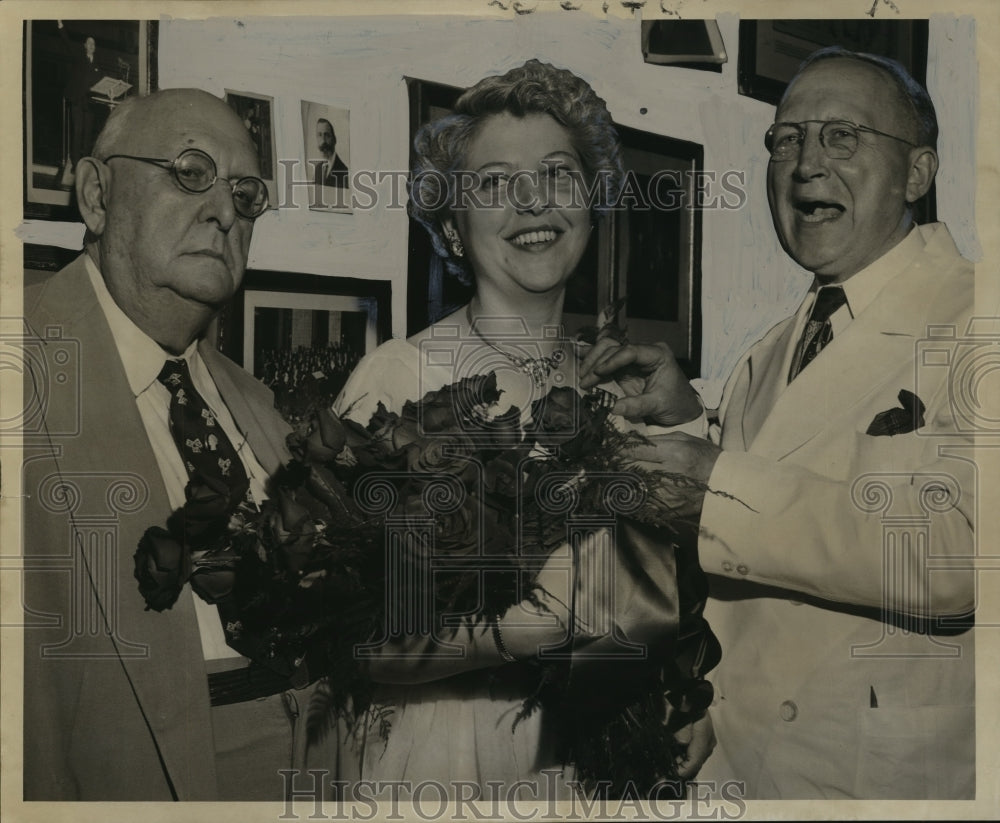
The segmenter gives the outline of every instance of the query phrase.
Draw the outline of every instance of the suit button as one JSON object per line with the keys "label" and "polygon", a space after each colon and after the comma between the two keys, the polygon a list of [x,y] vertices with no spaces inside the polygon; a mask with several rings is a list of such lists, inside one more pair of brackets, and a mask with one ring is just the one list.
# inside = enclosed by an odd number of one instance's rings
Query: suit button
{"label": "suit button", "polygon": [[734,567],[732,562],[728,561],[723,561],[722,566],[723,571],[727,572],[731,572]]}
{"label": "suit button", "polygon": [[744,576],[748,574],[749,570],[748,566],[744,564],[740,564],[736,569],[738,573]]}
{"label": "suit button", "polygon": [[781,719],[787,722],[793,722],[797,717],[798,711],[797,706],[793,701],[787,700],[782,702],[779,708],[779,712]]}

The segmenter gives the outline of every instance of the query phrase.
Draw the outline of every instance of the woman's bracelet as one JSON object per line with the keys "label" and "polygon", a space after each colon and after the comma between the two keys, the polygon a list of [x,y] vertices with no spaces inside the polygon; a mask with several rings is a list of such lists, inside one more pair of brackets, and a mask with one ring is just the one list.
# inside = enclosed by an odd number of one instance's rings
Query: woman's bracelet
{"label": "woman's bracelet", "polygon": [[516,662],[516,659],[507,648],[503,640],[499,624],[499,614],[492,618],[491,625],[493,639],[497,650],[502,660],[506,663]]}

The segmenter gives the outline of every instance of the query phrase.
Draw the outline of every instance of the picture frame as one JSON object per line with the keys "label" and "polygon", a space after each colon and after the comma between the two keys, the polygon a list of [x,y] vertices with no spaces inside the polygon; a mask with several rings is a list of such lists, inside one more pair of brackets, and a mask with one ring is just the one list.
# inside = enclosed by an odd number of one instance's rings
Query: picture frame
{"label": "picture frame", "polygon": [[216,337],[219,349],[274,391],[276,406],[288,420],[305,415],[311,406],[332,404],[357,361],[391,336],[391,283],[387,280],[372,280],[264,270],[247,270],[241,290],[217,322]]}
{"label": "picture frame", "polygon": [[[627,327],[635,339],[667,341],[687,376],[697,377],[701,366],[701,233],[702,211],[699,207],[699,175],[703,168],[703,147],[697,144],[618,125],[626,171],[642,190],[659,171],[657,192],[662,201],[679,204],[673,209],[648,208],[639,203],[624,203],[599,222],[581,262],[568,283],[563,318],[566,333],[572,335],[595,322],[599,312],[619,300],[625,301],[617,316],[618,325]],[[433,251],[425,229],[411,217],[408,268],[407,322],[408,334],[416,333],[470,300],[472,290],[445,273],[441,260]],[[410,104],[411,142],[419,126],[450,112],[463,89],[407,77]],[[650,268],[658,266],[671,273],[667,276]]]}
{"label": "picture frame", "polygon": [[[617,208],[598,224],[595,273],[598,299],[597,313],[616,301],[625,302],[617,320],[634,340],[668,342],[679,366],[690,379],[699,376],[701,369],[702,318],[701,311],[701,279],[702,219],[705,203],[718,196],[714,180],[700,177],[704,169],[704,150],[700,144],[618,125],[625,171],[638,185],[638,191],[647,193],[648,207],[635,201]],[[590,311],[574,320],[579,327],[594,322]],[[566,317],[571,318],[572,294],[568,292]],[[578,269],[576,289],[585,281]]]}
{"label": "picture frame", "polygon": [[[158,20],[25,20],[23,26],[24,59],[23,74],[24,126],[24,218],[73,222],[80,220],[75,202],[73,167],[76,159],[91,153],[93,142],[111,110],[128,96],[148,94],[158,88],[157,65]],[[88,40],[94,40],[94,51],[87,57]]]}
{"label": "picture frame", "polygon": [[[445,273],[442,261],[434,252],[426,230],[411,216],[408,222],[409,238],[407,272],[407,334],[412,335],[427,327],[470,299],[473,290]],[[415,158],[413,139],[420,125],[450,113],[462,89],[453,86],[406,77],[408,95],[410,131],[408,144],[410,148],[409,164],[412,169]]]}
{"label": "picture frame", "polygon": [[274,119],[274,97],[249,92],[225,89],[225,101],[237,114],[244,123],[256,148],[262,179],[267,187],[269,194],[269,208],[277,209],[276,166],[276,153]]}
{"label": "picture frame", "polygon": [[352,192],[350,178],[351,158],[349,109],[333,105],[301,100],[301,114],[303,133],[303,166],[307,179],[313,183],[310,198],[310,210],[327,212],[352,213]]}
{"label": "picture frame", "polygon": [[58,246],[29,243],[23,243],[23,261],[25,270],[56,272],[67,265],[81,253],[79,249],[69,249]]}
{"label": "picture frame", "polygon": [[883,55],[899,61],[919,83],[926,83],[928,24],[927,19],[865,19],[741,20],[739,26],[738,84],[740,94],[776,105],[801,62],[811,53],[826,46],[840,45],[849,50]]}

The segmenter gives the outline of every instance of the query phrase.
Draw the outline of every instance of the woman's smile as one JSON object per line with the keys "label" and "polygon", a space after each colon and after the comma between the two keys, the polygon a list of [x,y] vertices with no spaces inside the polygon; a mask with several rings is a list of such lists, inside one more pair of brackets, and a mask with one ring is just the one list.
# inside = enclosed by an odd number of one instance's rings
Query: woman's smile
{"label": "woman's smile", "polygon": [[455,225],[472,268],[479,292],[498,292],[515,299],[526,293],[562,291],[587,247],[591,223],[589,208],[572,195],[571,188],[584,170],[569,131],[548,114],[530,114],[520,117],[507,112],[487,117],[468,146],[464,166],[479,175],[491,196],[487,198],[470,198],[464,207],[455,211]]}
{"label": "woman's smile", "polygon": [[535,252],[547,250],[558,241],[562,234],[562,230],[547,226],[542,226],[535,228],[527,228],[519,231],[507,238],[510,243],[521,250]]}

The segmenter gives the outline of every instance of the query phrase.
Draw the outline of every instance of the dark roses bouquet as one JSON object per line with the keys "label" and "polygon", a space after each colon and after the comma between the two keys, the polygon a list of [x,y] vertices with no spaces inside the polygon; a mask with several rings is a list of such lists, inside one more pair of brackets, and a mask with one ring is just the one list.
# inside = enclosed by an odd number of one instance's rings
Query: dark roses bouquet
{"label": "dark roses bouquet", "polygon": [[[467,628],[488,623],[524,598],[539,604],[537,574],[553,551],[568,543],[568,522],[614,524],[618,542],[641,547],[672,575],[675,633],[640,658],[589,664],[583,677],[573,654],[517,663],[535,672],[536,689],[525,701],[519,718],[543,706],[559,727],[565,757],[585,782],[620,794],[628,783],[648,790],[665,780],[676,780],[674,730],[705,710],[713,695],[703,676],[719,661],[719,647],[702,615],[708,585],[696,557],[697,526],[679,519],[664,492],[707,491],[686,477],[630,467],[626,455],[642,438],[612,425],[607,396],[558,386],[533,404],[527,424],[517,408],[496,415],[500,397],[494,373],[460,380],[390,413],[380,404],[366,427],[322,409],[297,426],[287,440],[293,459],[269,479],[268,498],[257,510],[237,491],[192,476],[185,503],[165,525],[148,529],[136,552],[136,577],[149,609],[171,608],[186,582],[205,600],[219,605],[230,646],[297,687],[326,677],[327,715],[353,722],[373,706],[375,692],[359,651],[405,636],[454,633],[457,615]],[[567,644],[574,646],[572,615]]]}

